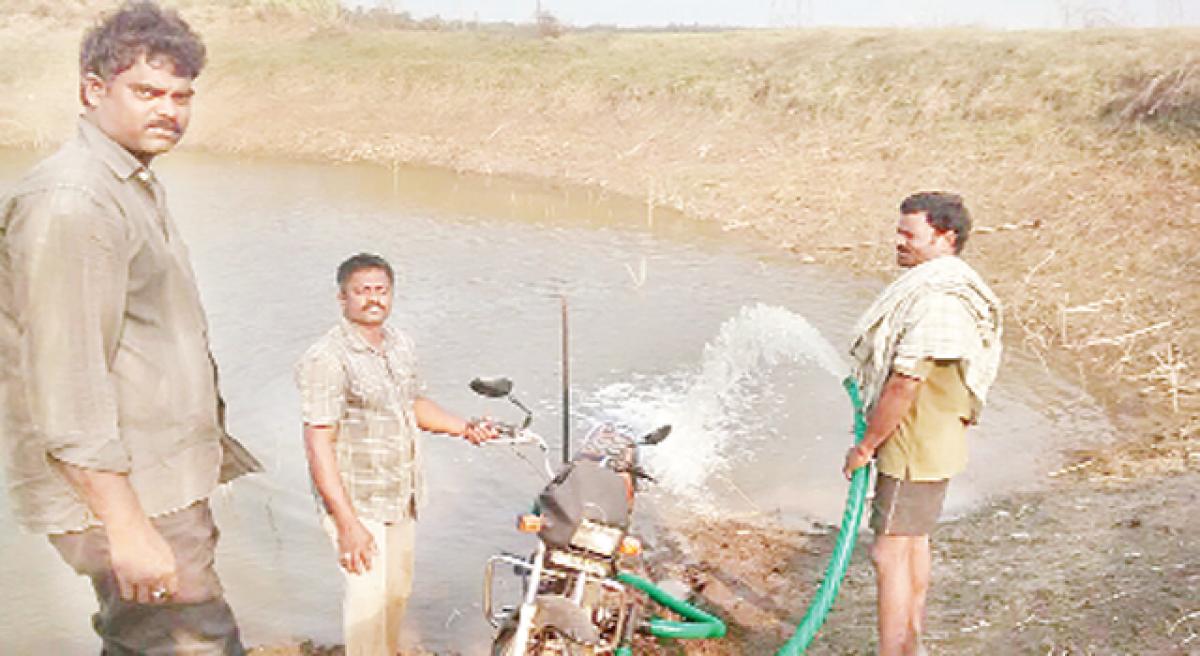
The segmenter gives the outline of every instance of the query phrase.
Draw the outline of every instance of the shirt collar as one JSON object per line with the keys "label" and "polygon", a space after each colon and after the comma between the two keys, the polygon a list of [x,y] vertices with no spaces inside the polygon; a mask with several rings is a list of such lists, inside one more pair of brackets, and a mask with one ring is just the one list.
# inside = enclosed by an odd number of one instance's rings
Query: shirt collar
{"label": "shirt collar", "polygon": [[394,333],[390,326],[384,325],[383,330],[384,339],[381,347],[376,347],[367,341],[355,325],[344,317],[341,317],[340,323],[343,335],[350,347],[357,351],[367,351],[381,353],[387,350],[394,341]]}
{"label": "shirt collar", "polygon": [[98,127],[82,115],[78,121],[78,133],[80,137],[110,169],[114,175],[123,181],[135,176],[147,184],[153,176],[149,169],[128,151],[113,140]]}

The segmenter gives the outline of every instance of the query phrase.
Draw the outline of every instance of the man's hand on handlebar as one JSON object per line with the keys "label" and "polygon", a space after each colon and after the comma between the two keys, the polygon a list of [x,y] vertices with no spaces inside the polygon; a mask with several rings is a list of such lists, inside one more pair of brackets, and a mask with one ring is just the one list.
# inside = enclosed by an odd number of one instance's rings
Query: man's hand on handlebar
{"label": "man's hand on handlebar", "polygon": [[463,437],[472,444],[477,446],[483,443],[497,438],[501,433],[489,418],[473,419],[467,422],[463,433]]}
{"label": "man's hand on handlebar", "polygon": [[640,479],[652,482],[657,482],[655,478],[644,470],[641,466],[635,466],[630,469],[631,474],[635,479]]}

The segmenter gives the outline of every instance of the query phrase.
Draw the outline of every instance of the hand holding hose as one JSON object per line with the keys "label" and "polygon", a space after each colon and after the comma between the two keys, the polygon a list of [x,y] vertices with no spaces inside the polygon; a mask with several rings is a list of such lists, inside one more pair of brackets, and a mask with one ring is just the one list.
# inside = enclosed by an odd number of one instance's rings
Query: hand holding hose
{"label": "hand holding hose", "polygon": [[869,464],[874,455],[874,451],[860,443],[852,447],[847,451],[842,471],[844,476],[847,480],[851,480],[854,471]]}

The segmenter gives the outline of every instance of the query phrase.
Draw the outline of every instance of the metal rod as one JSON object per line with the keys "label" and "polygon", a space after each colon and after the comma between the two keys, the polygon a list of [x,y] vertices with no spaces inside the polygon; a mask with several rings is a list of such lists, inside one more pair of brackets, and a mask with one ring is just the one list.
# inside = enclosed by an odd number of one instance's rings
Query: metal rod
{"label": "metal rod", "polygon": [[568,346],[569,342],[568,309],[567,297],[564,293],[560,298],[561,305],[562,347],[561,361],[562,369],[562,464],[568,464],[570,457],[570,391],[569,382],[569,351]]}

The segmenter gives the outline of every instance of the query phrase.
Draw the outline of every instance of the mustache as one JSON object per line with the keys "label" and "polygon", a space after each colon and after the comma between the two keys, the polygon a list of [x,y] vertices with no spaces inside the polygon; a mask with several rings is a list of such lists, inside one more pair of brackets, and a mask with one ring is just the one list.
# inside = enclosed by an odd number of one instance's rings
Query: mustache
{"label": "mustache", "polygon": [[363,311],[369,310],[375,308],[382,310],[386,309],[382,304],[375,302],[369,302],[363,306]]}
{"label": "mustache", "polygon": [[163,129],[171,132],[175,134],[180,134],[182,130],[177,122],[163,119],[151,122],[146,125],[146,129]]}

